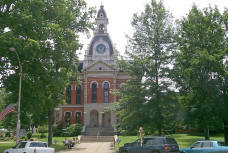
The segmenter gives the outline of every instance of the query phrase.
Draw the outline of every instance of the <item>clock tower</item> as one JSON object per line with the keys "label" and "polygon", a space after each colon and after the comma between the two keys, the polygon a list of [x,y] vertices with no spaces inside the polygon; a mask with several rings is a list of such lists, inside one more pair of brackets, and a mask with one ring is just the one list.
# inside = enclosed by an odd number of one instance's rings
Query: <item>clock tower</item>
{"label": "clock tower", "polygon": [[85,68],[97,62],[98,61],[102,61],[106,63],[107,64],[114,64],[114,57],[117,56],[118,53],[113,44],[110,38],[107,28],[108,23],[108,19],[103,5],[101,5],[99,10],[97,14],[96,21],[96,28],[94,32],[94,36],[91,41],[85,53],[85,56],[83,64],[83,68]]}
{"label": "clock tower", "polygon": [[81,132],[87,136],[96,136],[99,134],[103,136],[108,135],[113,135],[116,131],[117,119],[116,114],[108,109],[113,103],[118,102],[119,98],[117,95],[112,94],[111,90],[119,89],[126,81],[130,79],[130,76],[123,72],[118,70],[118,69],[115,65],[115,58],[118,54],[118,53],[112,42],[107,29],[108,21],[107,15],[104,9],[104,5],[101,5],[98,11],[96,18],[96,28],[94,31],[94,35],[91,40],[89,45],[85,52],[84,60],[80,61],[78,69],[77,78],[77,82],[73,82],[67,86],[66,91],[66,104],[62,105],[57,112],[56,117],[56,123],[66,126],[77,123],[82,124],[83,128]]}

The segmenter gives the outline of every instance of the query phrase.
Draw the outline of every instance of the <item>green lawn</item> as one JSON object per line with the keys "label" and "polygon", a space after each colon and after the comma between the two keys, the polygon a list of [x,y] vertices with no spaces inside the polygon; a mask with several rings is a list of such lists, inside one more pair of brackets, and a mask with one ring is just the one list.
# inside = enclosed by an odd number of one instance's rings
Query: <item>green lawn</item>
{"label": "green lawn", "polygon": [[[175,138],[180,148],[183,148],[188,147],[194,142],[204,138],[203,136],[199,136],[186,134],[172,134],[174,135],[169,135]],[[115,150],[118,150],[118,147],[125,145],[123,144],[127,143],[132,142],[136,140],[139,137],[135,136],[120,136],[121,141],[119,145],[119,146],[116,144],[115,146]],[[53,143],[56,139],[57,141],[57,145],[51,145],[50,147],[56,148],[56,151],[58,151],[66,149],[66,148],[62,143],[65,138],[66,137],[53,137]],[[0,153],[4,152],[2,151],[4,150],[13,147],[15,144],[15,142],[11,141],[10,142],[6,142],[2,143],[0,141]],[[218,135],[220,136],[211,136],[210,140],[217,140],[224,141],[224,139],[222,135]],[[35,138],[35,140],[47,142],[47,138],[41,139],[39,139]],[[67,137],[67,139],[71,139],[73,137]]]}
{"label": "green lawn", "polygon": [[10,148],[11,148],[16,145],[15,144],[14,142],[0,142],[0,153],[3,153],[4,150]]}
{"label": "green lawn", "polygon": [[[53,144],[55,140],[57,140],[57,144],[56,145],[54,144],[49,147],[51,147],[56,149],[56,151],[64,150],[68,148],[62,144],[64,143],[61,143],[64,141],[65,137],[53,137]],[[15,146],[15,142],[13,141],[9,141],[3,142],[5,141],[1,142],[0,140],[0,153],[4,153],[2,152],[6,149],[13,148],[11,147]],[[39,139],[35,137],[34,139],[33,137],[34,140],[46,142],[48,141],[48,138],[40,139]],[[72,138],[73,137],[67,137],[68,140]]]}
{"label": "green lawn", "polygon": [[[203,136],[199,136],[186,134],[171,134],[173,135],[168,135],[175,138],[181,150],[181,148],[184,148],[189,147],[190,145],[196,141],[203,139],[205,138]],[[118,147],[117,143],[115,146],[115,150],[117,151],[119,146],[120,147],[123,146],[125,143],[129,143],[134,141],[139,137],[135,136],[120,136],[121,141]],[[222,135],[217,135],[219,136],[211,136],[210,139],[213,140],[217,140],[224,141],[224,139]]]}

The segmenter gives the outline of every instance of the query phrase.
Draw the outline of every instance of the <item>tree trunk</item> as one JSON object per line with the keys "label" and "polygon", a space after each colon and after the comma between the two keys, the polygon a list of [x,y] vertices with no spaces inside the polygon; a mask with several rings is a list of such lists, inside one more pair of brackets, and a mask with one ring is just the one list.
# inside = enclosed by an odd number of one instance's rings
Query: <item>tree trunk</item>
{"label": "tree trunk", "polygon": [[204,132],[205,140],[210,140],[209,129],[209,127],[205,127],[207,128],[204,128]]}
{"label": "tree trunk", "polygon": [[228,145],[228,120],[224,120],[224,140],[226,145]]}
{"label": "tree trunk", "polygon": [[162,136],[162,131],[160,127],[159,132],[159,136]]}
{"label": "tree trunk", "polygon": [[52,106],[50,109],[49,107],[48,116],[48,145],[51,145],[52,143],[53,131],[52,127],[53,129],[53,123],[54,119],[53,121],[54,115],[54,109]]}

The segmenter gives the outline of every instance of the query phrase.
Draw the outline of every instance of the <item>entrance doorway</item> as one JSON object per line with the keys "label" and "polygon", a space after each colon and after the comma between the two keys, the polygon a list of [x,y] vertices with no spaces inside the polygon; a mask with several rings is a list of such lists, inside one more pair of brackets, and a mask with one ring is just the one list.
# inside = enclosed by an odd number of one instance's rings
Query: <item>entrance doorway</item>
{"label": "entrance doorway", "polygon": [[105,112],[102,116],[102,127],[111,127],[111,112]]}
{"label": "entrance doorway", "polygon": [[98,127],[99,123],[98,125],[98,111],[94,110],[93,109],[90,113],[90,126],[93,127]]}

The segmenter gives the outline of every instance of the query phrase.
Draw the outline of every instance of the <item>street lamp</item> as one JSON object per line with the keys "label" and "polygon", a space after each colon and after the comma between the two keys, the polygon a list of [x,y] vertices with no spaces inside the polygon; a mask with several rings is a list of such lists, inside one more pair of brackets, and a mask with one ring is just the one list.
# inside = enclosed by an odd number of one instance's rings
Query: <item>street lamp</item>
{"label": "street lamp", "polygon": [[18,105],[17,120],[16,135],[16,144],[18,144],[19,140],[20,124],[20,106],[21,92],[21,88],[22,72],[22,67],[18,53],[17,53],[15,48],[11,47],[12,48],[8,49],[16,54],[19,66],[19,85],[18,100]]}

